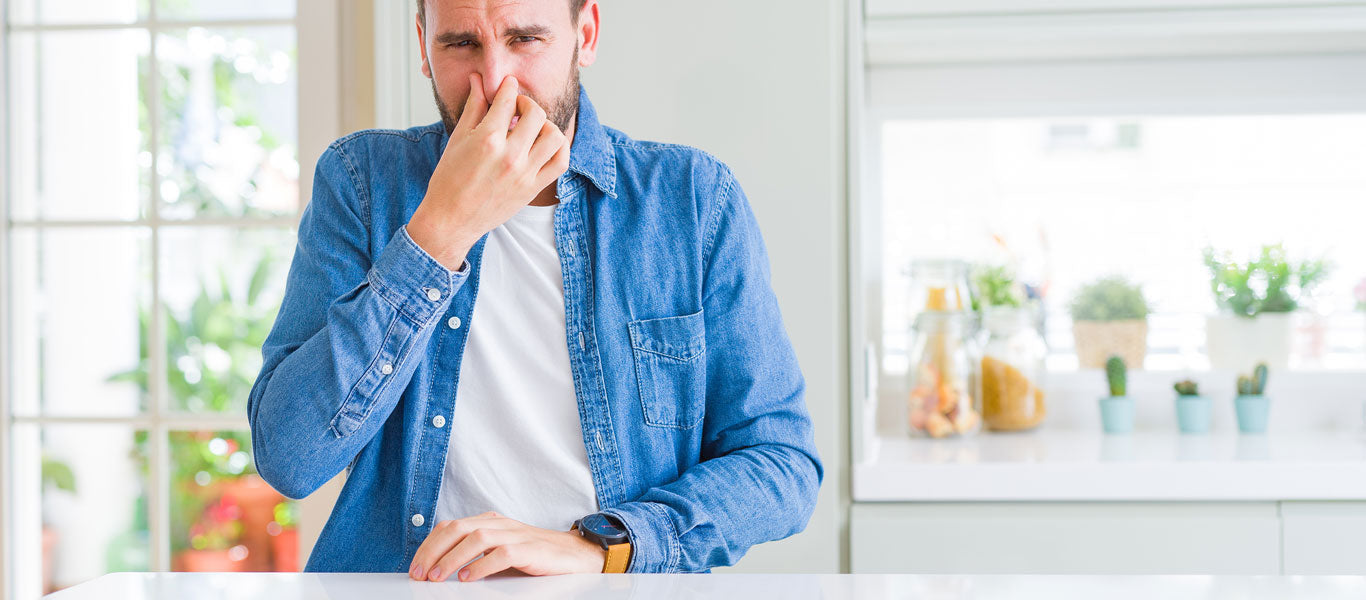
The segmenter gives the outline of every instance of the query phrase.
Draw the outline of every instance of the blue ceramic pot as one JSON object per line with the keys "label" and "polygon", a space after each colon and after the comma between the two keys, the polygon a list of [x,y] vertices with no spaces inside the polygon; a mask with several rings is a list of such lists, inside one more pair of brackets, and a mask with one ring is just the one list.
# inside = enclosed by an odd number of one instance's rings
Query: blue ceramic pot
{"label": "blue ceramic pot", "polygon": [[1240,431],[1244,433],[1264,433],[1268,427],[1270,401],[1265,395],[1238,395],[1235,399],[1236,415]]}
{"label": "blue ceramic pot", "polygon": [[1104,397],[1099,400],[1103,429],[1108,434],[1122,434],[1131,432],[1134,428],[1135,414],[1135,405],[1133,399],[1126,396],[1115,397]]}
{"label": "blue ceramic pot", "polygon": [[1201,434],[1208,433],[1212,419],[1212,401],[1204,396],[1194,396],[1178,395],[1175,402],[1179,429],[1182,433],[1193,434]]}

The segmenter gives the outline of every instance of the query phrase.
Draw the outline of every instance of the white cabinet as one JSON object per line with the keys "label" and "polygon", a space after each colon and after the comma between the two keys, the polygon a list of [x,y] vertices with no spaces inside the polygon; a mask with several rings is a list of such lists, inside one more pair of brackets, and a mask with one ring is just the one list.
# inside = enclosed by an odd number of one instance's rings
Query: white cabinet
{"label": "white cabinet", "polygon": [[1204,503],[854,503],[851,516],[851,570],[855,573],[1036,574],[1276,574],[1280,572],[1280,522],[1276,502]]}
{"label": "white cabinet", "polygon": [[1283,573],[1289,575],[1366,575],[1366,502],[1283,502],[1280,507],[1284,552]]}
{"label": "white cabinet", "polygon": [[1366,575],[1366,501],[1260,502],[1070,502],[854,503],[850,514],[850,565],[853,573],[1038,574],[1133,574]]}

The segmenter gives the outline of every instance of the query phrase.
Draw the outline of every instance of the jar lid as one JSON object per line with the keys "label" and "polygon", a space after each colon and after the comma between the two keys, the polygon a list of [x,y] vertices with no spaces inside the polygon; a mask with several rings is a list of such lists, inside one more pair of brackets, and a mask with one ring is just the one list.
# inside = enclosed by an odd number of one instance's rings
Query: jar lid
{"label": "jar lid", "polygon": [[965,311],[925,311],[916,316],[913,327],[918,330],[952,330],[961,329],[976,316],[972,313]]}

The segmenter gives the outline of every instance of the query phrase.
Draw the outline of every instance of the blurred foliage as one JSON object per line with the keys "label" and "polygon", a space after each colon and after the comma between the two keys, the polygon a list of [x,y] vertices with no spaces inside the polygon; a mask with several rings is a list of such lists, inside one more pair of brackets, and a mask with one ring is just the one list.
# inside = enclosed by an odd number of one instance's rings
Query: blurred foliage
{"label": "blurred foliage", "polygon": [[1111,276],[1099,279],[1081,288],[1071,302],[1070,311],[1074,321],[1110,321],[1146,319],[1151,309],[1143,294],[1141,287],[1120,276]]}
{"label": "blurred foliage", "polygon": [[1018,308],[1024,306],[1027,297],[1024,287],[1018,282],[1013,270],[1006,266],[1000,265],[995,266],[981,265],[974,269],[973,283],[976,292],[973,297],[974,310],[980,310],[985,307],[1007,307]]}
{"label": "blurred foliage", "polygon": [[[163,319],[167,354],[167,387],[174,409],[202,412],[245,412],[246,400],[260,365],[260,350],[278,311],[278,302],[264,307],[260,301],[265,286],[273,274],[275,261],[268,250],[254,266],[244,297],[234,299],[226,273],[220,270],[214,288],[201,281],[199,294],[184,315],[164,307]],[[241,528],[219,522],[235,508],[223,503],[221,484],[256,472],[248,453],[250,442],[249,431],[220,431],[216,432],[173,432],[170,437],[172,550],[230,548]],[[140,358],[137,368],[111,376],[111,380],[132,382],[149,394],[149,316],[145,310],[140,313]],[[146,469],[149,453],[147,431],[135,433],[135,456]]]}
{"label": "blurred foliage", "polygon": [[1220,252],[1208,247],[1204,250],[1204,262],[1210,273],[1210,281],[1216,304],[1220,311],[1246,317],[1254,317],[1261,313],[1288,313],[1297,309],[1327,277],[1330,265],[1324,260],[1305,260],[1292,265],[1282,244],[1263,246],[1259,255],[1241,263],[1233,259],[1229,251]]}

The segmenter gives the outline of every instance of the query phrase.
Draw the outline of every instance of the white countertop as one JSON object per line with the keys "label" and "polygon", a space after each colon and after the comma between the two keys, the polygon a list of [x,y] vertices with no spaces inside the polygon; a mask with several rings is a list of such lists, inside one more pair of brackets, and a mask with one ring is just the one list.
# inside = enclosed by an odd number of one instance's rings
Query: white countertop
{"label": "white countertop", "polygon": [[717,574],[703,575],[574,575],[551,577],[500,577],[478,582],[414,582],[406,574],[148,573],[117,573],[48,596],[58,600],[138,600],[189,599],[240,600],[264,598],[275,600],[437,600],[442,599],[577,598],[588,600],[689,598],[694,599],[854,599],[865,600],[914,598],[918,600],[957,599],[991,600],[996,599],[1165,599],[1358,599],[1366,596],[1366,577],[1137,576],[967,575],[777,575]]}
{"label": "white countertop", "polygon": [[868,456],[853,468],[853,497],[855,501],[1207,501],[1366,500],[1366,432],[1273,432],[1262,435],[1227,433],[1184,435],[1174,432],[1138,432],[1126,435],[1108,435],[1098,432],[1044,430],[1011,434],[986,433],[959,440],[914,439],[907,437],[879,437],[867,450]]}

